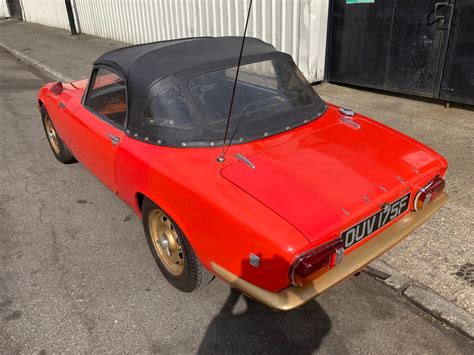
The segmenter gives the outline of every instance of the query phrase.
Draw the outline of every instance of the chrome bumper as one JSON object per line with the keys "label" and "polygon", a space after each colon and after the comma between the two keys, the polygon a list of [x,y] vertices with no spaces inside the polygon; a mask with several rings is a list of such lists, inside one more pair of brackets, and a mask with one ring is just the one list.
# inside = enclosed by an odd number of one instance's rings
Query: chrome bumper
{"label": "chrome bumper", "polygon": [[420,211],[409,213],[391,226],[358,248],[345,255],[341,263],[316,279],[302,287],[297,287],[291,286],[277,293],[271,292],[258,287],[244,280],[233,274],[216,264],[212,263],[213,272],[218,276],[235,288],[239,289],[244,293],[264,304],[275,309],[282,310],[290,310],[303,304],[362,269],[362,268],[397,244],[427,220],[432,215],[447,202],[448,198],[447,194],[443,193],[433,201]]}

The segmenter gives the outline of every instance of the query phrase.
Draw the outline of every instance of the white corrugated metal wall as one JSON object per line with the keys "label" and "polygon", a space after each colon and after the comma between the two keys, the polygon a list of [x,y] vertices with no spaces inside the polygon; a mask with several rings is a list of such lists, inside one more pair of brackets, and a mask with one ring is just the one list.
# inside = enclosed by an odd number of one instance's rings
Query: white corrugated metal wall
{"label": "white corrugated metal wall", "polygon": [[10,15],[6,1],[7,0],[0,0],[0,17],[10,17]]}
{"label": "white corrugated metal wall", "polygon": [[60,28],[68,30],[70,29],[64,0],[22,0],[21,3],[23,9],[24,21],[38,23],[47,26]]}
{"label": "white corrugated metal wall", "polygon": [[[138,0],[134,1],[124,0],[75,0],[82,32],[134,44],[183,37],[241,35],[243,31],[249,0]],[[260,38],[273,44],[277,48],[292,55],[301,70],[310,81],[323,81],[328,11],[328,0],[254,0],[249,26],[248,35]]]}
{"label": "white corrugated metal wall", "polygon": [[[74,0],[80,29],[84,33],[134,44],[184,37],[242,35],[249,3],[249,0]],[[312,82],[323,80],[325,59],[329,0],[254,0],[247,36],[254,36],[271,43],[278,49],[292,55],[304,75]],[[25,14],[25,20],[55,27],[69,29],[64,0],[22,0]]]}

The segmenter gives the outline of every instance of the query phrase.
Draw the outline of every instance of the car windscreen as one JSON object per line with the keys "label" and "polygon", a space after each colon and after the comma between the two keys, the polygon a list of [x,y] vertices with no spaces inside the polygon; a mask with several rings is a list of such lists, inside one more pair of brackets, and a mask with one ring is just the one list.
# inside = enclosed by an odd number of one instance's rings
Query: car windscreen
{"label": "car windscreen", "polygon": [[[177,146],[210,146],[221,145],[223,141],[237,68],[233,67],[221,67],[215,70],[198,71],[158,81],[149,88],[143,118],[143,125],[155,140],[164,145]],[[229,137],[234,137],[232,143],[247,142],[280,133],[306,123],[320,116],[326,110],[326,106],[299,71],[290,56],[284,55],[265,60],[243,64],[240,68],[229,127]]]}

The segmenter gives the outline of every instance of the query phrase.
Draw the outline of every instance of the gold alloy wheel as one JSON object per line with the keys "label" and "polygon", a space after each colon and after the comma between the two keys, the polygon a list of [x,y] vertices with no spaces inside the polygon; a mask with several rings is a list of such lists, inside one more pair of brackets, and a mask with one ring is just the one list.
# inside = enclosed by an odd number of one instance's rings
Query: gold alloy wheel
{"label": "gold alloy wheel", "polygon": [[60,153],[60,148],[57,134],[51,121],[48,115],[46,115],[45,118],[45,126],[48,138],[51,145],[55,153],[58,154]]}
{"label": "gold alloy wheel", "polygon": [[179,276],[183,273],[185,262],[180,239],[176,230],[171,221],[162,210],[154,209],[150,212],[149,219],[149,228],[153,246],[162,263],[171,274],[175,276]]}

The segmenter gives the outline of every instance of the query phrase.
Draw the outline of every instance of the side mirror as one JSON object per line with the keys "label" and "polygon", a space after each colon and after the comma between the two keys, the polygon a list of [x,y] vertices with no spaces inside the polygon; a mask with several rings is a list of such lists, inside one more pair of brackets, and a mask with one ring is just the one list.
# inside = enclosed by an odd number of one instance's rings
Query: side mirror
{"label": "side mirror", "polygon": [[60,82],[58,82],[50,88],[50,91],[56,95],[59,95],[63,90],[63,84]]}

